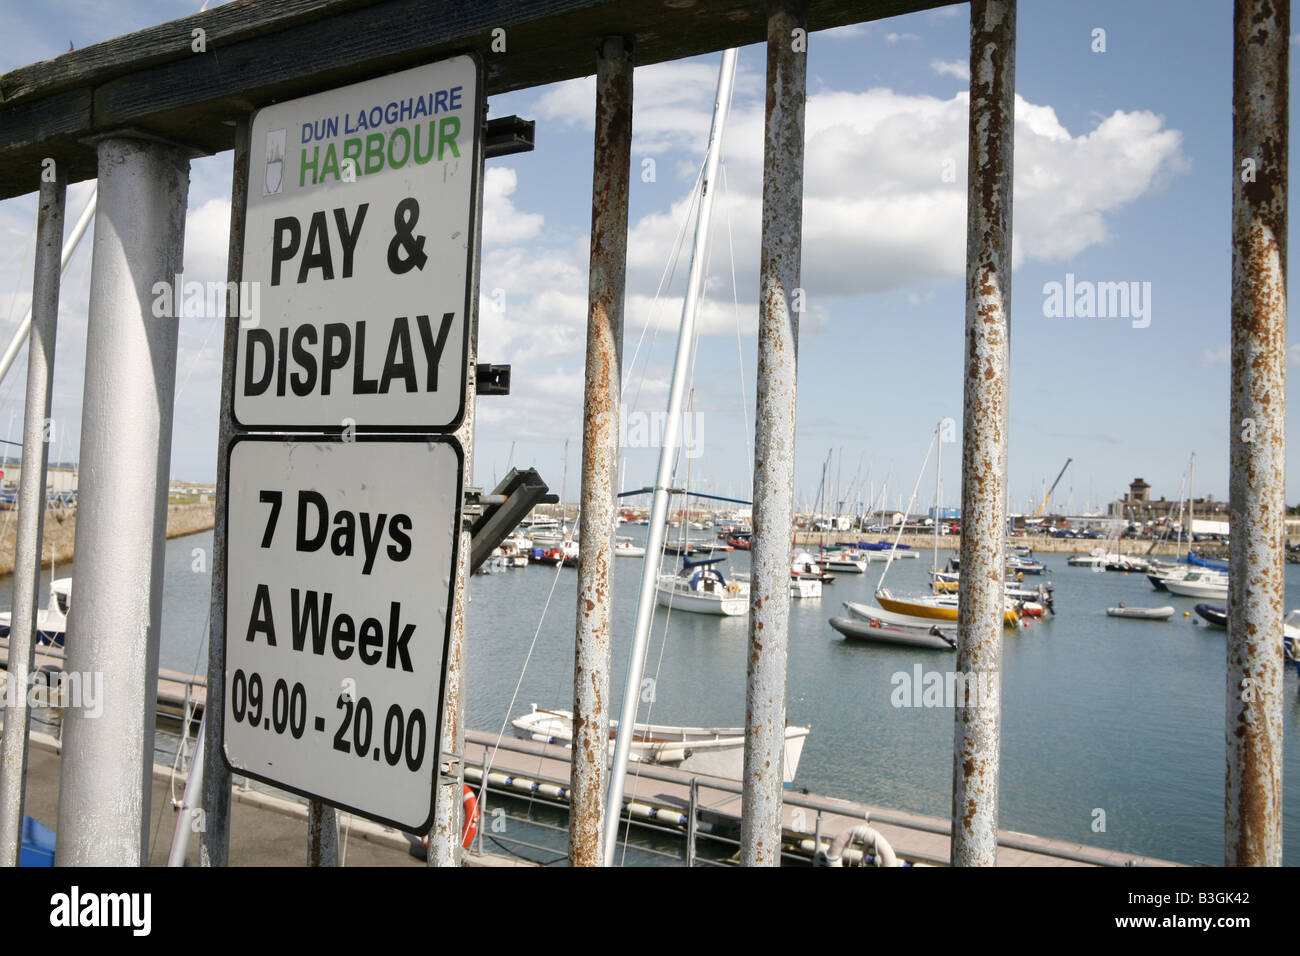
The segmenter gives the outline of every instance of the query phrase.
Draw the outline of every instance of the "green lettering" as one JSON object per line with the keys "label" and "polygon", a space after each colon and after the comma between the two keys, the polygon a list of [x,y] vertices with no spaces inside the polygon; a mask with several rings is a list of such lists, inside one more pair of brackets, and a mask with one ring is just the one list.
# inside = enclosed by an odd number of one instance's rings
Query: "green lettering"
{"label": "green lettering", "polygon": [[305,185],[307,170],[310,168],[312,172],[312,185],[317,184],[317,164],[319,157],[319,146],[313,146],[313,156],[310,162],[307,159],[307,152],[305,148],[302,151],[302,155],[300,163],[300,189]]}
{"label": "green lettering", "polygon": [[355,173],[360,174],[362,172],[360,160],[362,149],[362,140],[359,138],[349,138],[344,140],[343,145],[343,158],[345,163],[350,160]]}
{"label": "green lettering", "polygon": [[[453,154],[457,159],[461,155],[456,142],[460,128],[460,122],[458,117],[448,117],[441,120],[439,126],[439,136],[438,157],[440,161],[443,157],[443,147],[449,145]],[[447,132],[450,127],[451,133]]]}
{"label": "green lettering", "polygon": [[421,165],[425,164],[432,158],[435,135],[435,127],[432,121],[428,125],[429,142],[428,143],[428,151],[423,155],[421,155],[420,142],[420,135],[421,127],[417,125],[414,130],[414,154],[415,162]]}
{"label": "green lettering", "polygon": [[339,169],[334,143],[327,144],[325,156],[320,168],[320,177],[322,180],[328,175],[332,175],[336,182],[339,178]]}
{"label": "green lettering", "polygon": [[374,133],[366,136],[366,160],[364,173],[368,175],[376,173],[382,170],[384,165],[384,135],[379,133]]}
{"label": "green lettering", "polygon": [[[391,169],[399,169],[405,165],[410,155],[411,144],[409,131],[404,127],[396,127],[391,134],[388,145],[388,164]],[[394,144],[398,141],[399,134],[404,145],[400,160],[394,154]]]}

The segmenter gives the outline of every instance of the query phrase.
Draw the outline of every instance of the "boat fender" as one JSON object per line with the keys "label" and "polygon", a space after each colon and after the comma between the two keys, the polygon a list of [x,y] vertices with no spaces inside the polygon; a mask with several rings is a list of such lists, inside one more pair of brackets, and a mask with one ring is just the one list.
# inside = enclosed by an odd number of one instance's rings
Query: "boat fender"
{"label": "boat fender", "polygon": [[865,851],[875,857],[876,866],[885,867],[901,867],[902,863],[897,858],[892,848],[883,836],[868,825],[860,825],[838,833],[825,852],[828,867],[843,867],[843,853],[854,840],[862,841]]}

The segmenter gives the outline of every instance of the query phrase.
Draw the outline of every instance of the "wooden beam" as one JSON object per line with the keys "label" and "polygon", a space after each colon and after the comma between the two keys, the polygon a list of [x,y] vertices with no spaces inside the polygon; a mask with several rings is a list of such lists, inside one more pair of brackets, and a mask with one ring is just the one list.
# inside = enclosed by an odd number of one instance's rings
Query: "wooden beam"
{"label": "wooden beam", "polygon": [[[278,0],[276,4],[240,1],[0,75],[0,200],[36,190],[42,161],[48,156],[67,168],[72,183],[95,175],[95,154],[86,137],[125,128],[147,132],[211,153],[233,148],[234,121],[263,105],[360,81],[473,48],[485,59],[489,95],[592,74],[601,37],[616,35],[634,36],[641,66],[763,41],[767,14],[764,0],[489,0],[468,4],[455,0]],[[808,24],[817,30],[948,5],[952,0],[810,0]],[[203,29],[207,52],[192,52],[193,30]],[[492,51],[493,29],[505,29],[505,52]]]}

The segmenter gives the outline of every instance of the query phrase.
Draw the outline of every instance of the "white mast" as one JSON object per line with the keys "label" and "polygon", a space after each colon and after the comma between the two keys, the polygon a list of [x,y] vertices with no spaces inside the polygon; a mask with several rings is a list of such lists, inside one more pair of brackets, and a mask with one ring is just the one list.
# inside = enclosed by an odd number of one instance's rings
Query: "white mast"
{"label": "white mast", "polygon": [[735,48],[723,53],[715,101],[713,120],[707,151],[694,243],[656,480],[653,490],[650,521],[637,606],[634,639],[625,680],[605,817],[604,866],[613,865],[621,815],[625,781],[645,656],[653,616],[659,564],[664,543],[670,484],[679,444],[682,407],[699,300],[704,278],[709,226],[718,173],[723,132],[730,103],[737,56]]}

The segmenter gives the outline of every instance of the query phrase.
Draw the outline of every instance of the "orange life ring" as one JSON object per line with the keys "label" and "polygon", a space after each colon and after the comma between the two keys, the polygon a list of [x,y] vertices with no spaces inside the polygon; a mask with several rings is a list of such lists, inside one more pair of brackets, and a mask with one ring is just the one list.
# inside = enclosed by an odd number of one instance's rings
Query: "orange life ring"
{"label": "orange life ring", "polygon": [[[468,784],[463,784],[463,800],[464,820],[462,830],[462,848],[468,849],[478,834],[479,810],[477,801],[474,791]],[[421,839],[427,852],[429,844],[429,837],[426,833]]]}
{"label": "orange life ring", "polygon": [[462,829],[462,848],[469,848],[477,835],[479,824],[479,810],[477,800],[473,789],[468,785],[463,785],[463,799],[464,821]]}

